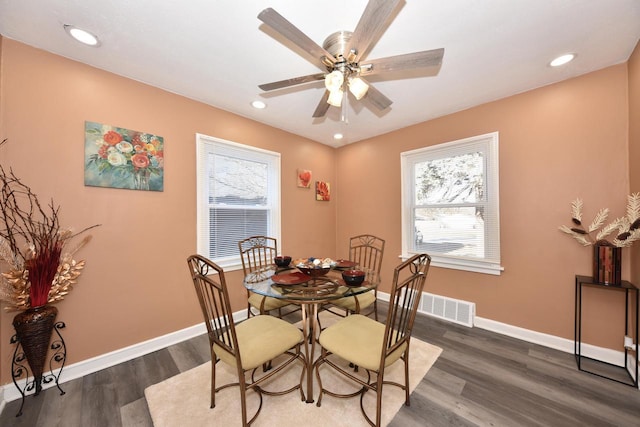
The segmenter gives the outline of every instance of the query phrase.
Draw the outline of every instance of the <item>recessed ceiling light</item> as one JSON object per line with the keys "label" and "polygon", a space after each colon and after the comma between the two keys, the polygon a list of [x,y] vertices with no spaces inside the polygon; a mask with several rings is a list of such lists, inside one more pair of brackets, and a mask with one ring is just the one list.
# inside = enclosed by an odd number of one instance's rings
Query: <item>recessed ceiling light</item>
{"label": "recessed ceiling light", "polygon": [[343,138],[343,134],[341,133],[337,133],[333,135],[333,138],[336,140],[341,140]]}
{"label": "recessed ceiling light", "polygon": [[575,59],[576,55],[577,54],[570,53],[569,54],[565,54],[558,57],[551,61],[549,65],[553,67],[555,67],[563,65]]}
{"label": "recessed ceiling light", "polygon": [[85,30],[78,28],[74,26],[65,24],[64,28],[67,33],[76,40],[86,45],[97,47],[100,43],[98,37],[91,33]]}
{"label": "recessed ceiling light", "polygon": [[262,101],[254,101],[251,103],[252,107],[253,107],[257,109],[262,109],[266,108],[266,104]]}

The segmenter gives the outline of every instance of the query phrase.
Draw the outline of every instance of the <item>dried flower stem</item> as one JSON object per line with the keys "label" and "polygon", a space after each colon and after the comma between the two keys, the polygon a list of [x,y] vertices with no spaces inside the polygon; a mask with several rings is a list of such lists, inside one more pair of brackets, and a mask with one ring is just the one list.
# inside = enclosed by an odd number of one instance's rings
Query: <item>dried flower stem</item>
{"label": "dried flower stem", "polygon": [[[60,228],[59,214],[60,207],[55,205],[52,199],[46,209],[42,206],[36,194],[16,176],[10,167],[8,171],[0,164],[0,222],[3,226],[0,230],[0,258],[9,264],[12,269],[7,273],[2,273],[3,280],[0,284],[0,299],[13,305],[8,309],[44,305],[51,300],[50,290],[59,272],[62,251],[66,241],[99,225],[88,227],[75,234]],[[72,254],[89,241],[86,237],[71,253]],[[68,278],[73,283],[81,268]],[[70,284],[63,283],[65,292]],[[6,139],[0,142],[0,147],[6,143]],[[28,301],[25,295],[28,288]],[[60,297],[53,300],[63,299]]]}
{"label": "dried flower stem", "polygon": [[[561,226],[559,229],[572,237],[584,246],[599,244],[621,247],[630,247],[634,241],[640,239],[640,193],[633,193],[627,197],[627,215],[614,220],[605,226],[609,211],[608,208],[601,209],[596,215],[594,219],[586,230],[582,224],[582,211],[583,203],[581,199],[577,199],[573,201],[571,206],[572,220],[574,227]],[[617,230],[616,237],[611,241],[607,240],[607,237]],[[595,238],[590,234],[596,231],[600,229]]]}

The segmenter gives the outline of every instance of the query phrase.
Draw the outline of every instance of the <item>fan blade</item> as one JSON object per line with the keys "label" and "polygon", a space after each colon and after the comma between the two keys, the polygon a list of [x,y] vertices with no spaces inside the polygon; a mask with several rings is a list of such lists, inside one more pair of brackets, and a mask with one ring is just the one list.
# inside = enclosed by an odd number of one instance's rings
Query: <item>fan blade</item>
{"label": "fan blade", "polygon": [[[372,43],[376,41],[382,33],[386,27],[393,11],[397,7],[401,0],[370,0],[365,9],[349,41],[344,53],[351,62],[358,62],[361,58],[365,57],[371,47]],[[348,56],[351,49],[356,49],[355,59]]]}
{"label": "fan blade", "polygon": [[440,67],[444,53],[444,48],[431,50],[400,55],[368,61],[366,64],[361,65],[360,75],[364,76],[368,76],[385,72],[432,67]]}
{"label": "fan blade", "polygon": [[330,91],[326,90],[317,107],[312,116],[313,118],[317,118],[322,117],[325,115],[330,105],[327,101],[329,96],[329,92]]}
{"label": "fan blade", "polygon": [[322,80],[324,80],[326,74],[320,73],[316,74],[298,77],[288,79],[280,81],[263,84],[257,86],[261,89],[265,91],[269,91],[311,82]]}
{"label": "fan blade", "polygon": [[330,53],[312,40],[291,23],[272,8],[267,8],[258,14],[258,18],[264,23],[309,54],[318,60],[322,69],[326,68],[326,64],[323,64],[322,57],[326,57],[332,64],[336,62],[336,58]]}
{"label": "fan blade", "polygon": [[365,98],[372,102],[377,109],[383,110],[389,107],[393,102],[383,94],[370,84]]}

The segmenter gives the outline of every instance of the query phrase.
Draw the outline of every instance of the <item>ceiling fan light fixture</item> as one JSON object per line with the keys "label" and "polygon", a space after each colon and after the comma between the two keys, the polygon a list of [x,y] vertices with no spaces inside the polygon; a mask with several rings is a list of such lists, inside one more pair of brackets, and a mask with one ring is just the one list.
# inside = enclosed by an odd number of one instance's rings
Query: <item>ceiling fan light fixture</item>
{"label": "ceiling fan light fixture", "polygon": [[326,89],[311,117],[317,118],[323,117],[329,109],[328,105],[342,107],[341,120],[347,124],[348,101],[349,91],[358,100],[366,96],[370,99],[370,106],[381,112],[386,109],[393,103],[390,99],[360,78],[391,71],[416,70],[441,66],[444,53],[444,48],[398,55],[371,60],[367,59],[368,52],[372,49],[395,15],[401,2],[400,0],[369,0],[354,31],[339,31],[329,35],[321,46],[317,44],[299,29],[272,8],[262,9],[257,18],[290,43],[302,50],[306,59],[315,58],[312,62],[323,72],[259,85],[261,90],[274,90],[320,80],[324,80]]}
{"label": "ceiling fan light fixture", "polygon": [[354,95],[357,100],[361,100],[366,94],[368,90],[369,86],[366,82],[358,77],[354,77],[349,79],[349,91]]}
{"label": "ceiling fan light fixture", "polygon": [[341,88],[344,82],[344,76],[342,72],[338,70],[335,70],[325,76],[325,86],[328,91],[333,92]]}
{"label": "ceiling fan light fixture", "polygon": [[343,94],[343,90],[339,89],[337,90],[330,91],[329,98],[328,96],[327,103],[329,104],[336,107],[340,107],[342,104]]}

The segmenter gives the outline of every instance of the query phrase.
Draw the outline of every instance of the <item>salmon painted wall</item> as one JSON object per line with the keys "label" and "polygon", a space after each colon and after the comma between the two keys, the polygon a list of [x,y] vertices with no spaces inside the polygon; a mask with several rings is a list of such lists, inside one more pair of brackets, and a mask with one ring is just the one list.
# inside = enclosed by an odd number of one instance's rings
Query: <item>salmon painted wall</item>
{"label": "salmon painted wall", "polygon": [[[103,224],[92,232],[93,240],[77,255],[88,263],[74,290],[58,305],[60,319],[67,323],[64,336],[68,349],[68,364],[91,358],[200,323],[201,317],[186,265],[186,257],[196,251],[195,134],[201,133],[282,153],[282,251],[296,256],[335,256],[336,202],[316,202],[314,190],[296,187],[296,168],[312,169],[315,179],[335,183],[335,149],[149,86],[3,38],[0,74],[0,139],[9,138],[9,143],[0,150],[0,160],[5,167],[10,167],[44,202],[53,197],[61,207],[61,223],[78,229],[94,224]],[[163,192],[146,192],[84,186],[84,120],[94,121],[163,136],[165,143],[165,180]],[[13,347],[6,344],[14,333],[11,321],[15,313],[0,313],[0,384],[10,382],[10,353]],[[233,304],[236,311],[246,306],[246,297],[239,272],[230,272],[227,278],[233,287]]]}
{"label": "salmon painted wall", "polygon": [[[382,275],[389,281],[401,251],[401,207],[400,152],[497,131],[499,135],[501,246],[503,273],[498,276],[432,267],[426,286],[427,292],[476,303],[477,316],[556,336],[573,339],[574,327],[574,274],[591,275],[591,248],[585,248],[558,230],[559,225],[570,224],[570,203],[579,196],[585,201],[585,217],[590,221],[600,208],[610,207],[612,219],[624,214],[629,185],[628,149],[627,66],[622,64],[566,81],[483,105],[340,148],[337,161],[339,189],[337,243],[346,242],[349,235],[371,231],[387,241]],[[619,304],[622,293],[590,290],[585,303],[585,313],[589,313],[583,336],[586,342],[621,350],[621,335],[614,336],[608,328],[623,324],[624,311]],[[623,265],[623,278],[629,279],[629,254],[626,250]],[[382,286],[386,291],[390,288],[388,282]]]}
{"label": "salmon painted wall", "polygon": [[[628,62],[629,124],[629,158],[630,182],[631,192],[640,192],[640,167],[637,161],[640,157],[640,42],[638,42]],[[636,245],[631,248],[631,280],[635,285],[640,287],[640,246]],[[630,335],[633,335],[635,326],[632,326]]]}
{"label": "salmon painted wall", "polygon": [[[440,118],[336,150],[224,111],[5,39],[0,41],[0,137],[11,140],[0,152],[0,161],[11,168],[45,200],[52,196],[62,207],[62,223],[77,228],[100,223],[93,240],[78,256],[88,262],[78,284],[66,300],[58,304],[60,319],[66,321],[65,339],[70,350],[68,364],[113,351],[199,323],[201,319],[185,266],[185,257],[195,251],[195,132],[282,152],[283,252],[293,255],[346,256],[347,237],[361,233],[376,233],[387,240],[382,291],[388,291],[393,268],[400,262],[400,152],[494,131],[500,132],[501,234],[503,275],[495,276],[433,268],[427,283],[428,292],[476,302],[478,316],[570,339],[573,335],[573,274],[590,274],[591,252],[558,231],[558,226],[570,222],[570,202],[578,196],[585,200],[585,217],[590,218],[602,207],[610,207],[612,217],[622,215],[630,185],[627,137],[637,124],[629,126],[627,69],[637,82],[638,66],[624,64]],[[166,153],[165,191],[160,194],[83,186],[83,128],[85,119],[164,136]],[[609,338],[609,326],[622,319],[617,296],[596,291],[584,310],[593,309],[585,339],[589,343],[618,349],[620,343]],[[312,169],[315,178],[332,182],[332,202],[315,202],[312,191],[295,187],[296,168]],[[11,381],[8,370],[12,313],[1,313],[0,322],[0,385]],[[239,283],[232,296],[235,309],[243,308],[244,293],[238,271],[228,274],[230,283]],[[625,251],[623,278],[630,278],[629,251]],[[637,102],[630,114],[638,114]]]}
{"label": "salmon painted wall", "polygon": [[[640,159],[640,41],[636,46],[628,62],[629,86],[628,92],[629,94],[629,158],[630,180],[631,192],[640,192],[640,165],[638,165],[638,159]],[[640,284],[640,246],[636,246],[631,249],[632,261],[632,267],[631,276],[633,283]]]}

